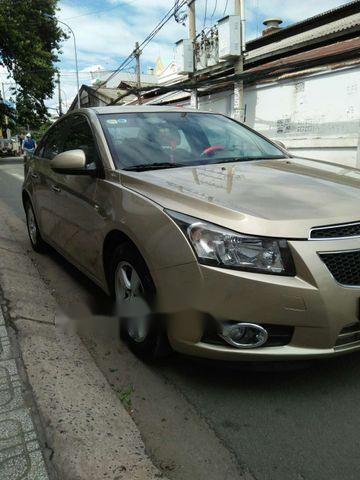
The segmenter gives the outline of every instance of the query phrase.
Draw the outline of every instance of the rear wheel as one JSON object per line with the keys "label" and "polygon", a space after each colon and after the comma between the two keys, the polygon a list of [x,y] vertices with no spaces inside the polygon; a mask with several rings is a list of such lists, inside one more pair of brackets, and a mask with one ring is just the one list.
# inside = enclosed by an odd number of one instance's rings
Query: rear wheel
{"label": "rear wheel", "polygon": [[146,264],[136,249],[130,243],[123,243],[116,248],[111,263],[111,272],[112,288],[120,321],[121,335],[135,354],[145,360],[149,360],[165,356],[171,352],[166,333],[166,326],[163,316],[151,312],[155,296],[155,287]]}
{"label": "rear wheel", "polygon": [[40,233],[34,211],[30,201],[28,199],[25,204],[25,208],[27,228],[30,240],[32,247],[36,252],[41,253],[46,250],[47,244],[43,240]]}

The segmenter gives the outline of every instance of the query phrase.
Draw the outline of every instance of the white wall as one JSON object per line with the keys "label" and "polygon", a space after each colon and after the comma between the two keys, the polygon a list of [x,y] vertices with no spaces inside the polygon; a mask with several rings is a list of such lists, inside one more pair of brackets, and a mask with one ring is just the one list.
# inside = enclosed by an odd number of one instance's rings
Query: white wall
{"label": "white wall", "polygon": [[245,101],[247,108],[247,124],[273,139],[281,140],[294,154],[336,162],[354,167],[357,163],[357,152],[360,129],[360,67],[325,72],[307,77],[288,80],[248,89],[245,94]]}
{"label": "white wall", "polygon": [[227,115],[231,115],[232,111],[232,91],[224,92],[209,95],[199,98],[199,106],[198,104],[199,109],[222,113]]}

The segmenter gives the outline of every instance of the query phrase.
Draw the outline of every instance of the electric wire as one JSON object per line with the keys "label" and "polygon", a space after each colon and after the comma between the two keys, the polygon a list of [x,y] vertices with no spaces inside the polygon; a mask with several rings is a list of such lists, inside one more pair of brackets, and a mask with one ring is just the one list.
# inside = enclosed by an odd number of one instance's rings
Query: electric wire
{"label": "electric wire", "polygon": [[[143,49],[154,37],[158,32],[170,19],[176,10],[182,7],[187,1],[183,1],[181,5],[177,4],[173,5],[173,6],[166,14],[163,18],[155,27],[152,31],[143,41],[139,46],[139,49]],[[128,66],[131,61],[135,58],[135,49],[122,63],[114,73],[110,75],[110,77],[102,84],[106,83],[114,77],[114,75]]]}
{"label": "electric wire", "polygon": [[256,35],[258,38],[259,34],[259,17],[260,13],[259,8],[259,0],[254,0],[255,4],[255,9],[256,27]]}
{"label": "electric wire", "polygon": [[210,22],[212,22],[214,16],[216,11],[217,7],[218,0],[215,0],[215,4],[211,17]]}
{"label": "electric wire", "polygon": [[137,1],[138,0],[131,0],[128,2],[123,2],[115,5],[106,9],[99,10],[86,13],[62,19],[59,20],[64,21],[65,21],[82,17],[101,13],[110,11],[116,9],[120,7],[124,7],[129,6]]}
{"label": "electric wire", "polygon": [[225,9],[224,7],[223,18],[225,15],[227,10],[228,4],[228,0],[226,0]]}
{"label": "electric wire", "polygon": [[179,2],[179,0],[175,0],[174,2],[175,8],[174,18],[176,22],[185,26],[185,21],[187,17],[187,13],[181,13],[179,7],[178,8]]}
{"label": "electric wire", "polygon": [[[175,3],[158,24],[154,28],[146,38],[142,42],[139,46],[139,49],[142,50],[145,48],[163,27],[174,15],[176,11],[183,7],[187,2],[187,0],[182,0],[182,3]],[[133,50],[130,55],[126,58],[124,60],[121,64],[106,80],[101,83],[98,87],[102,86],[107,83],[118,73],[126,68],[135,58],[135,50]]]}
{"label": "electric wire", "polygon": [[207,12],[208,0],[205,0],[204,18],[203,23],[203,28],[205,28],[206,24],[207,16]]}

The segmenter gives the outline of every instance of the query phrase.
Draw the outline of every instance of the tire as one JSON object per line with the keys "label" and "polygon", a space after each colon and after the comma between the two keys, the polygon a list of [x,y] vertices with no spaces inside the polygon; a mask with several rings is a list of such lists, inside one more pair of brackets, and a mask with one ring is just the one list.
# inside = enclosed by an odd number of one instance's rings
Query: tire
{"label": "tire", "polygon": [[[171,351],[166,332],[166,319],[164,315],[152,313],[151,308],[155,298],[156,290],[149,271],[143,259],[135,247],[128,243],[122,243],[114,250],[109,271],[111,292],[115,300],[120,318],[120,335],[126,342],[133,353],[143,360],[149,361],[169,355]],[[129,291],[134,290],[127,298],[135,299],[132,303],[123,299],[124,293],[124,287],[123,283],[124,273],[126,271],[126,278],[129,282],[130,287]],[[140,283],[138,291],[130,284],[137,284],[137,276]],[[146,325],[142,330],[138,324]],[[127,309],[132,306],[132,312]]]}
{"label": "tire", "polygon": [[27,228],[30,241],[33,250],[39,253],[43,253],[47,250],[47,245],[42,238],[39,229],[34,210],[30,201],[31,200],[25,200],[25,208]]}

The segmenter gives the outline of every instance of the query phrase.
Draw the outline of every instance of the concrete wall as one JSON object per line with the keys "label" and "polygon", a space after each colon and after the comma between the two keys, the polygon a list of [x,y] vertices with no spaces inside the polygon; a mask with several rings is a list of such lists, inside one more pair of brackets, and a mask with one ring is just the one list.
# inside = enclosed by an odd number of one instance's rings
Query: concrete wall
{"label": "concrete wall", "polygon": [[266,85],[248,89],[245,94],[245,100],[247,108],[247,124],[273,139],[281,140],[294,154],[312,158],[317,158],[357,167],[357,152],[360,129],[360,67],[325,72],[310,76],[278,82],[274,84]]}

